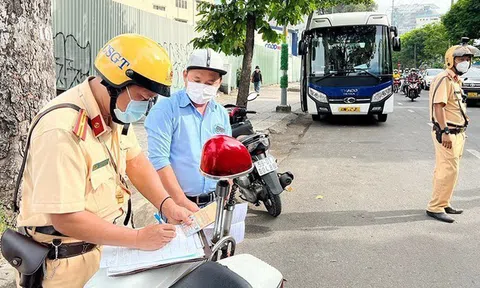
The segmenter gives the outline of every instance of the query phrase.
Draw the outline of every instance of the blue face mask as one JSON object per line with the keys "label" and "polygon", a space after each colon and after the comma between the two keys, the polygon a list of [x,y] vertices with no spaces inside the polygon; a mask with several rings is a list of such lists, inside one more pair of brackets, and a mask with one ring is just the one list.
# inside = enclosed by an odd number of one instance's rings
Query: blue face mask
{"label": "blue face mask", "polygon": [[130,95],[128,87],[126,87],[127,93],[130,99],[130,101],[127,106],[124,112],[119,109],[115,107],[114,111],[115,115],[118,119],[124,123],[131,123],[139,121],[145,114],[148,108],[149,102],[150,101],[140,101],[132,100],[131,96]]}

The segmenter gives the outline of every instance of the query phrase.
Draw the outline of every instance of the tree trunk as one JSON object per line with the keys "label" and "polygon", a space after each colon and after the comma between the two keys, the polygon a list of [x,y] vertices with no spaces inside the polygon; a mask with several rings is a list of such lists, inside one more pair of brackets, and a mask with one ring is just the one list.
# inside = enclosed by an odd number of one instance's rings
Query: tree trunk
{"label": "tree trunk", "polygon": [[247,17],[246,35],[245,46],[245,53],[243,59],[242,69],[236,105],[241,106],[247,107],[247,99],[249,91],[251,74],[252,60],[253,57],[255,29],[256,18],[253,14],[249,14]]}
{"label": "tree trunk", "polygon": [[55,72],[54,67],[51,10],[51,0],[0,0],[0,7],[0,158],[0,210],[6,211],[9,225],[13,223],[12,202],[16,179],[22,158],[29,124],[40,108],[55,95]]}

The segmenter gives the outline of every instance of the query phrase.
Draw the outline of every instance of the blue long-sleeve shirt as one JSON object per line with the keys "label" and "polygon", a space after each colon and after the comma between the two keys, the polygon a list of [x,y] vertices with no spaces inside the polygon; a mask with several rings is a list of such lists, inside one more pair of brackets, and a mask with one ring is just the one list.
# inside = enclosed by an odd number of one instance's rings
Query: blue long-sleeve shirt
{"label": "blue long-sleeve shirt", "polygon": [[214,191],[217,181],[206,178],[199,172],[202,148],[205,142],[213,136],[221,134],[232,136],[228,113],[224,107],[212,100],[208,104],[203,116],[199,113],[190,100],[184,89],[175,93],[171,97],[161,99],[149,112],[144,124],[148,135],[148,156],[155,169],[159,170],[167,166],[171,165],[181,187],[187,196],[196,196]]}

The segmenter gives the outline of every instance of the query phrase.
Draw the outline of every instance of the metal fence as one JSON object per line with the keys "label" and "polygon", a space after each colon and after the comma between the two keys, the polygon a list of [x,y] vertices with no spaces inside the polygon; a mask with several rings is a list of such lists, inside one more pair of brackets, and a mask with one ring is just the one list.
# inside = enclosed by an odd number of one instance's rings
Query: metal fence
{"label": "metal fence", "polygon": [[[56,67],[57,89],[64,90],[70,88],[84,80],[86,76],[95,74],[93,62],[97,53],[108,40],[122,33],[137,33],[152,38],[166,48],[172,61],[174,72],[173,90],[183,88],[183,72],[193,47],[190,41],[198,35],[194,30],[193,26],[175,21],[110,0],[53,0],[52,3]],[[259,65],[262,69],[264,84],[272,84],[279,83],[280,52],[260,46],[256,46],[252,66]],[[229,73],[224,80],[231,88],[236,88],[236,70],[241,67],[242,57],[223,56]],[[290,56],[289,77],[290,81],[299,81],[300,61],[298,57]]]}

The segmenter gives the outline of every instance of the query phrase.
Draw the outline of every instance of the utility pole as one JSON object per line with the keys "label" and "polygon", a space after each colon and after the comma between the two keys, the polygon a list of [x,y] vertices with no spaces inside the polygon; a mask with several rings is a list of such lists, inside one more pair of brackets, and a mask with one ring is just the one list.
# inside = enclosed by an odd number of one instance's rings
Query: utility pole
{"label": "utility pole", "polygon": [[[288,34],[287,25],[285,22],[283,29],[283,36],[284,38],[281,50],[281,77],[280,81],[281,93],[281,104],[276,107],[276,112],[284,112],[288,113],[291,112],[291,107],[287,103],[287,99],[288,77],[288,47],[287,38]],[[288,0],[285,0],[286,8],[288,5]]]}
{"label": "utility pole", "polygon": [[416,46],[417,46],[415,42],[414,47],[414,58],[415,68],[417,68],[417,59]]}
{"label": "utility pole", "polygon": [[392,5],[391,20],[391,25],[394,26],[395,26],[394,19],[394,1],[396,0],[392,0]]}

